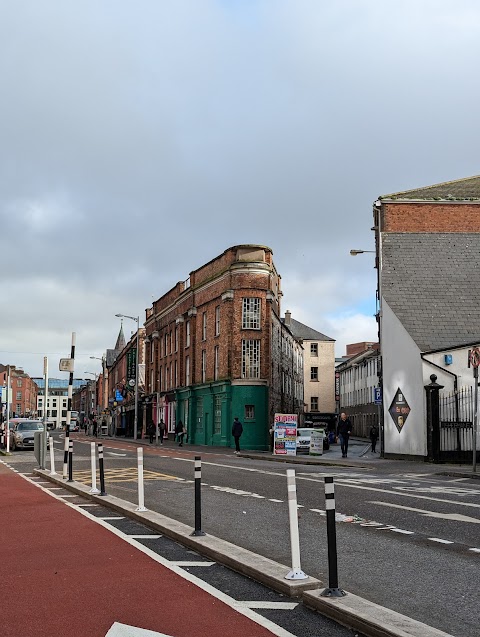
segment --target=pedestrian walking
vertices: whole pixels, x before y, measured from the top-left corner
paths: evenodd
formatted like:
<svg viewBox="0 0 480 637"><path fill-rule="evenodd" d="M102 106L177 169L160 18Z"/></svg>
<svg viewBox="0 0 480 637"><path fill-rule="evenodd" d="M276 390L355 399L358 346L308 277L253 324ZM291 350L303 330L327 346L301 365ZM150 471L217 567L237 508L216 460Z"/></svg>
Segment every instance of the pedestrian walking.
<svg viewBox="0 0 480 637"><path fill-rule="evenodd" d="M183 438L185 433L185 429L183 424L181 420L180 419L176 425L175 430L175 431L179 445L181 448L183 445Z"/></svg>
<svg viewBox="0 0 480 637"><path fill-rule="evenodd" d="M163 442L165 433L165 424L163 420L164 419L161 419L159 425L159 436L160 442L163 446Z"/></svg>
<svg viewBox="0 0 480 637"><path fill-rule="evenodd" d="M376 425L375 424L371 427L369 435L371 442L371 449L373 453L376 453L376 445L378 438L378 429Z"/></svg>
<svg viewBox="0 0 480 637"><path fill-rule="evenodd" d="M153 444L153 440L155 435L155 426L153 422L150 422L147 426L147 435L149 436L149 440L150 444Z"/></svg>
<svg viewBox="0 0 480 637"><path fill-rule="evenodd" d="M347 416L344 412L342 412L338 423L337 430L337 434L340 440L342 453L342 458L347 458L349 438L352 428L351 422Z"/></svg>
<svg viewBox="0 0 480 637"><path fill-rule="evenodd" d="M235 417L232 427L232 436L234 437L235 441L235 445L236 449L234 453L237 454L240 452L240 438L243 432L243 426L241 422L239 421L238 417Z"/></svg>
<svg viewBox="0 0 480 637"><path fill-rule="evenodd" d="M98 437L98 423L96 418L94 416L93 421L93 435L94 437Z"/></svg>

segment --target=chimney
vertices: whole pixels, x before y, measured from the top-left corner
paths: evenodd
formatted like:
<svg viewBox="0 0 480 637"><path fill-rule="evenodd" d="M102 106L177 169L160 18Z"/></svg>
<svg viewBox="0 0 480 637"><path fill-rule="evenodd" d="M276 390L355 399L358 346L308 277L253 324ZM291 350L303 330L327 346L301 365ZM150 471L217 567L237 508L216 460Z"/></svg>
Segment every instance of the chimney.
<svg viewBox="0 0 480 637"><path fill-rule="evenodd" d="M291 313L288 309L285 313L285 325L289 326L290 328L291 324Z"/></svg>

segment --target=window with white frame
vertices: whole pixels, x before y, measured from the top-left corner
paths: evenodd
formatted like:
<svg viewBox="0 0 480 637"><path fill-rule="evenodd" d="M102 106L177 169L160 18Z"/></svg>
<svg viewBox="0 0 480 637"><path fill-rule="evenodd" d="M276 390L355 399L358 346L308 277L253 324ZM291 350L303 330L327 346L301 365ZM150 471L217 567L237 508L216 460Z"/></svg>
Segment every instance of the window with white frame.
<svg viewBox="0 0 480 637"><path fill-rule="evenodd" d="M185 325L186 335L186 347L189 347L190 345L190 321L187 321Z"/></svg>
<svg viewBox="0 0 480 637"><path fill-rule="evenodd" d="M161 393L162 389L162 369L163 368L159 367L158 378L158 382L159 390Z"/></svg>
<svg viewBox="0 0 480 637"><path fill-rule="evenodd" d="M170 332L170 339L169 337L170 343L170 354L173 353L173 334L171 330Z"/></svg>
<svg viewBox="0 0 480 637"><path fill-rule="evenodd" d="M21 400L22 398L22 393L21 391L17 391L16 394L16 400Z"/></svg>
<svg viewBox="0 0 480 637"><path fill-rule="evenodd" d="M261 298L256 298L249 297L243 298L242 319L242 329L260 329L261 307Z"/></svg>
<svg viewBox="0 0 480 637"><path fill-rule="evenodd" d="M242 342L242 378L260 378L260 339L244 339Z"/></svg>
<svg viewBox="0 0 480 637"><path fill-rule="evenodd" d="M203 312L202 317L202 340L204 340L205 341L207 337L207 313L205 312Z"/></svg>
<svg viewBox="0 0 480 637"><path fill-rule="evenodd" d="M201 382L204 383L206 379L206 350L202 350L201 361Z"/></svg>
<svg viewBox="0 0 480 637"><path fill-rule="evenodd" d="M17 381L17 388L21 388L23 383L22 379L20 378L18 378Z"/></svg>
<svg viewBox="0 0 480 637"><path fill-rule="evenodd" d="M311 412L318 411L318 397L314 397L312 396L310 400L310 410Z"/></svg>
<svg viewBox="0 0 480 637"><path fill-rule="evenodd" d="M216 346L214 350L214 380L218 380L219 376L219 346Z"/></svg>
<svg viewBox="0 0 480 637"><path fill-rule="evenodd" d="M152 393L155 391L154 384L154 371L155 370L151 369L150 374L150 393Z"/></svg>
<svg viewBox="0 0 480 637"><path fill-rule="evenodd" d="M174 379L175 387L179 386L178 385L178 364L176 359L174 362Z"/></svg>
<svg viewBox="0 0 480 637"><path fill-rule="evenodd" d="M216 306L215 311L215 336L218 336L220 333L220 306Z"/></svg>
<svg viewBox="0 0 480 637"><path fill-rule="evenodd" d="M221 408L222 400L220 396L215 396L214 401L214 434L221 435Z"/></svg>
<svg viewBox="0 0 480 637"><path fill-rule="evenodd" d="M245 405L245 420L251 420L255 418L255 406L253 405Z"/></svg>
<svg viewBox="0 0 480 637"><path fill-rule="evenodd" d="M310 346L310 352L311 356L318 356L318 343L311 343Z"/></svg>
<svg viewBox="0 0 480 637"><path fill-rule="evenodd" d="M310 380L313 381L318 381L318 367L316 366L312 366L311 369Z"/></svg>
<svg viewBox="0 0 480 637"><path fill-rule="evenodd" d="M185 383L187 386L190 385L190 358L188 355L185 360Z"/></svg>

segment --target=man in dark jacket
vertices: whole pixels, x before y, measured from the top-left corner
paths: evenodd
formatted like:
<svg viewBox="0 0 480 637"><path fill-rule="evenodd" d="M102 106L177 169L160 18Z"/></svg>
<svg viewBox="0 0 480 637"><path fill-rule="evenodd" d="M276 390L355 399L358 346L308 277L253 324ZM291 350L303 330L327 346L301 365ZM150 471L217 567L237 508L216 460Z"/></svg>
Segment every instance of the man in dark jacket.
<svg viewBox="0 0 480 637"><path fill-rule="evenodd" d="M233 453L238 454L240 451L240 438L243 432L243 426L241 422L239 421L238 417L235 417L232 427L232 434L235 440L235 443L236 451Z"/></svg>
<svg viewBox="0 0 480 637"><path fill-rule="evenodd" d="M342 412L339 419L337 429L337 434L340 439L342 454L342 458L347 458L349 437L351 433L352 428L351 421L349 420L344 412Z"/></svg>

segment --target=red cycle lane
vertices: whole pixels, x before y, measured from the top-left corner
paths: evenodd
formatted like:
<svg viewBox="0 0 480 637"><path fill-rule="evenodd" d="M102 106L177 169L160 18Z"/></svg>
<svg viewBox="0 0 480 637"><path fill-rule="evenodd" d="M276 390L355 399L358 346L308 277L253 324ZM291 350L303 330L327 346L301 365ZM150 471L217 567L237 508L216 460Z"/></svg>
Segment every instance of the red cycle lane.
<svg viewBox="0 0 480 637"><path fill-rule="evenodd" d="M5 637L104 637L115 622L179 637L271 637L271 632L195 585L161 565L116 535L0 464L0 636Z"/></svg>

